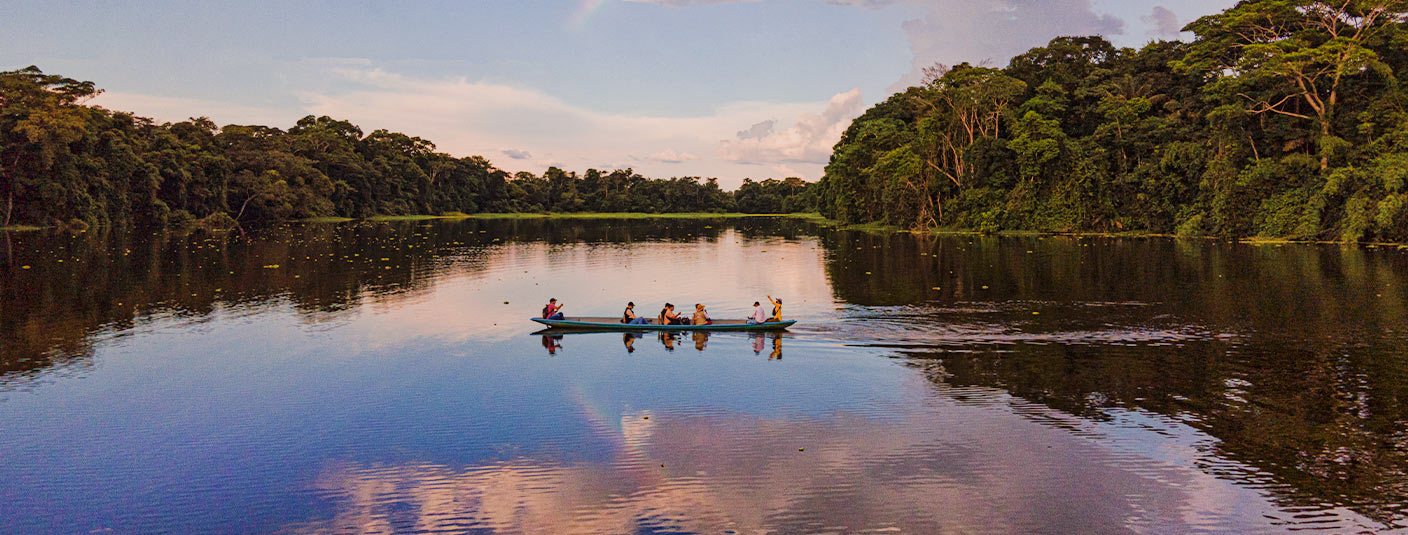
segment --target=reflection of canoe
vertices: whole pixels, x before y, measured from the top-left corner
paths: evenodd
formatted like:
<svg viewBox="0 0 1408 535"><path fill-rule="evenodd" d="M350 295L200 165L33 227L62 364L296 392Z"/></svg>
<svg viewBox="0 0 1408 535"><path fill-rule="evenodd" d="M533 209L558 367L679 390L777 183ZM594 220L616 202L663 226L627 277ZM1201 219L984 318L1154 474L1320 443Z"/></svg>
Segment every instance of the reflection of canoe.
<svg viewBox="0 0 1408 535"><path fill-rule="evenodd" d="M777 331L784 330L795 324L796 320L751 324L744 320L714 320L711 324L703 325L622 324L618 318L606 317L569 317L562 320L550 320L532 317L531 320L555 329L591 329L615 332L630 331Z"/></svg>

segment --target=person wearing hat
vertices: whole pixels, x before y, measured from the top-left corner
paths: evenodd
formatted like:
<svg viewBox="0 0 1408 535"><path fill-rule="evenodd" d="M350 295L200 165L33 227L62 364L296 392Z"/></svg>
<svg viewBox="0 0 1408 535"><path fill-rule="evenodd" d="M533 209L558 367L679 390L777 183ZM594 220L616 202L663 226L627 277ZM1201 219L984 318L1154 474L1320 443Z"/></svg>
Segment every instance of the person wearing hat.
<svg viewBox="0 0 1408 535"><path fill-rule="evenodd" d="M634 311L634 303L629 301L623 313L622 322L624 324L629 324L640 325L649 324L649 320L638 316Z"/></svg>
<svg viewBox="0 0 1408 535"><path fill-rule="evenodd" d="M694 325L707 325L712 323L712 321L708 314L705 306L701 304L696 304L694 315L693 313L691 324Z"/></svg>

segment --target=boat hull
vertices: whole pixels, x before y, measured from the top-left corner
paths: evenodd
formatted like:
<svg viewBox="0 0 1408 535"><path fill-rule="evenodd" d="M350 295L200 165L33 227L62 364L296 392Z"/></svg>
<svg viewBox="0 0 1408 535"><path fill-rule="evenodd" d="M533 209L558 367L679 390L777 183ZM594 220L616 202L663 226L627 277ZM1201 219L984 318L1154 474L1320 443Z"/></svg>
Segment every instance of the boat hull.
<svg viewBox="0 0 1408 535"><path fill-rule="evenodd" d="M760 323L749 323L739 320L724 320L705 325L669 325L647 324L624 324L609 318L567 318L560 320L552 320L537 318L529 318L533 321L553 329L572 330L595 330L611 332L644 331L778 331L785 330L795 324L796 320Z"/></svg>

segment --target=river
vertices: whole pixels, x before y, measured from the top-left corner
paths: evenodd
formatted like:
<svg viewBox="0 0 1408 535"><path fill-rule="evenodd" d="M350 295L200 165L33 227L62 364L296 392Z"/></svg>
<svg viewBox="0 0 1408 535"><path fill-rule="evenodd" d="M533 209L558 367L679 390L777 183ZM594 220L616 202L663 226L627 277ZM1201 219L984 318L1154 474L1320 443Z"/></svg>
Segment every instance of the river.
<svg viewBox="0 0 1408 535"><path fill-rule="evenodd" d="M140 231L18 232L0 239L0 533L812 533L1278 533L1296 529L1361 532L1408 531L1408 251L1391 248L1132 238L931 236L838 230L808 220L751 218L711 220L486 220L288 225L225 235ZM650 316L667 300L688 311L703 302L714 317L743 317L771 294L799 324L784 334L538 334L534 317L550 296L563 301L567 315L617 316L628 299Z"/></svg>

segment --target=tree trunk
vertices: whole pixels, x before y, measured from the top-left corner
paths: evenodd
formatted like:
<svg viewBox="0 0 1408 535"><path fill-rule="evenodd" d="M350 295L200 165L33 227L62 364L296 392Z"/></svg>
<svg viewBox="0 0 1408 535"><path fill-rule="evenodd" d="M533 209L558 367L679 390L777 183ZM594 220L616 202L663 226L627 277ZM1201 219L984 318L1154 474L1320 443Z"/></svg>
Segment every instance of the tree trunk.
<svg viewBox="0 0 1408 535"><path fill-rule="evenodd" d="M16 154L8 168L0 167L0 178L8 174L8 181L6 179L7 203L4 220L0 227L9 227L12 214L14 197L18 176L16 169L18 168L18 163L23 154L18 150Z"/></svg>
<svg viewBox="0 0 1408 535"><path fill-rule="evenodd" d="M1330 119L1326 116L1321 116L1321 139L1317 146L1321 145L1330 135ZM1329 154L1325 151L1323 146L1320 146L1320 170L1323 174L1328 168Z"/></svg>

